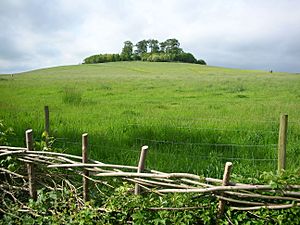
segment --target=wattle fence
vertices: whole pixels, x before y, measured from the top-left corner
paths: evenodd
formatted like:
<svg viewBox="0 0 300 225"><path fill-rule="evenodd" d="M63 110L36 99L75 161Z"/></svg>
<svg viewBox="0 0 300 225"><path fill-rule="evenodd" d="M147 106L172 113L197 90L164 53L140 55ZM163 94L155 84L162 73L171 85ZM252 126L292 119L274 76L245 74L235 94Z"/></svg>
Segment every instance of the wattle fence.
<svg viewBox="0 0 300 225"><path fill-rule="evenodd" d="M254 184L236 183L231 181L230 176L233 165L231 162L226 162L224 172L223 179L208 178L202 177L196 174L184 173L168 173L149 169L145 167L148 146L142 146L138 166L109 164L87 158L88 146L88 134L82 134L82 156L73 155L60 152L44 151L35 151L32 130L26 130L26 147L20 147L0 146L0 161L9 158L23 163L25 169L21 173L13 172L10 168L0 167L0 174L2 177L0 185L0 191L4 193L10 193L14 199L14 191L20 190L30 195L31 198L37 199L37 191L41 186L50 189L55 189L57 182L63 180L71 187L82 196L82 204L90 199L90 187L99 184L98 191L101 192L101 186L114 189L107 178L114 178L135 184L134 194L138 195L147 192L155 193L162 196L168 193L193 193L196 195L210 195L215 197L219 200L218 213L221 216L224 212L224 207L229 207L233 210L258 210L263 208L270 209L283 209L300 206L300 185L287 185ZM156 208L151 210L192 210L198 207L186 207L180 208ZM82 176L82 182L77 183L73 183L67 178L71 176ZM44 180L48 178L48 183Z"/></svg>

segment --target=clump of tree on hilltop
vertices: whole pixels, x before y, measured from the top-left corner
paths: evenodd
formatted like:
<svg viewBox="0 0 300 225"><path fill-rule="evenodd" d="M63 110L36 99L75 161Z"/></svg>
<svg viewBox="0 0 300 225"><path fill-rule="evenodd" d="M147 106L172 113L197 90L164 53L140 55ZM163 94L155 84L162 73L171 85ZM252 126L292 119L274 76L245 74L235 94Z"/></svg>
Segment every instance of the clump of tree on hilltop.
<svg viewBox="0 0 300 225"><path fill-rule="evenodd" d="M122 49L121 54L99 54L90 56L84 59L84 64L103 63L107 62L126 61L139 61L162 62L177 62L194 63L199 64L206 65L206 62L202 59L197 60L191 53L185 52L180 47L180 42L176 39L168 39L163 42L153 39L148 40L142 40L138 42L134 45L131 41L125 41Z"/></svg>

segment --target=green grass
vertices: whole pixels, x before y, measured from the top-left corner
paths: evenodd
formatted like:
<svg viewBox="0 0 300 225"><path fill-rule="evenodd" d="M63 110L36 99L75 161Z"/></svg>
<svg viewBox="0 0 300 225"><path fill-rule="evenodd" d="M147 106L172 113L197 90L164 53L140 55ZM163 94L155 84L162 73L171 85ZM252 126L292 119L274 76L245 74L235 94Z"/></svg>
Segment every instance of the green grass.
<svg viewBox="0 0 300 225"><path fill-rule="evenodd" d="M50 123L51 134L57 138L56 146L65 147L69 153L80 154L81 133L89 132L90 157L112 163L137 164L140 145L149 144L149 154L147 160L147 167L169 171L182 171L221 176L224 163L229 160L234 161L235 172L243 174L255 173L259 170L276 170L276 147L278 136L279 117L281 113L288 113L289 117L287 164L290 169L297 168L300 162L299 156L300 146L300 76L295 74L232 69L177 63L120 62L103 64L67 66L44 69L18 74L13 77L2 75L0 81L0 118L16 130L16 138L11 139L12 144L24 145L24 131L29 128L34 129L36 138L40 138L43 128L43 106L48 105L50 109Z"/></svg>

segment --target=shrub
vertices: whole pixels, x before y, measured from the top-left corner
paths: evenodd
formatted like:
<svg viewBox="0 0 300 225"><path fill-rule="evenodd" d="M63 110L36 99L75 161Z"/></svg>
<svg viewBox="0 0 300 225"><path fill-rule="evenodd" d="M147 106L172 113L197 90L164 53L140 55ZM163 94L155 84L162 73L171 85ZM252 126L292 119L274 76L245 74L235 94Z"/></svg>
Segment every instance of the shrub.
<svg viewBox="0 0 300 225"><path fill-rule="evenodd" d="M195 57L190 53L181 53L177 55L176 54L175 60L177 61L189 63L196 63L197 61Z"/></svg>
<svg viewBox="0 0 300 225"><path fill-rule="evenodd" d="M0 122L0 145L8 145L7 138L12 135L14 135L14 130L11 128L6 126L6 125L1 119Z"/></svg>
<svg viewBox="0 0 300 225"><path fill-rule="evenodd" d="M195 63L198 64L203 65L207 65L205 61L202 59L197 60Z"/></svg>

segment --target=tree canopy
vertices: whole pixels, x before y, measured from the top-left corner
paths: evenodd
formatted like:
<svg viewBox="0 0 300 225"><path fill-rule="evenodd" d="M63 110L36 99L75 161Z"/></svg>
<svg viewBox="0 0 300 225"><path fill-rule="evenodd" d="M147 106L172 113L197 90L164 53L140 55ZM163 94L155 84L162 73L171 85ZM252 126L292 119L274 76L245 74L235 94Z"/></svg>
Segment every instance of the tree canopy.
<svg viewBox="0 0 300 225"><path fill-rule="evenodd" d="M122 60L126 61L130 61L132 59L133 51L133 43L130 41L125 41L124 44L124 46L122 50L121 55Z"/></svg>
<svg viewBox="0 0 300 225"><path fill-rule="evenodd" d="M206 62L202 59L197 60L192 53L184 52L182 48L180 48L180 44L178 40L174 38L161 42L154 39L144 40L138 41L135 45L129 40L124 42L124 45L120 54L103 54L93 55L88 57L84 59L84 64L103 63L107 62L124 61L140 60L144 61L157 62L177 62L194 63L199 64L206 65Z"/></svg>

